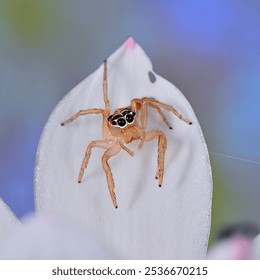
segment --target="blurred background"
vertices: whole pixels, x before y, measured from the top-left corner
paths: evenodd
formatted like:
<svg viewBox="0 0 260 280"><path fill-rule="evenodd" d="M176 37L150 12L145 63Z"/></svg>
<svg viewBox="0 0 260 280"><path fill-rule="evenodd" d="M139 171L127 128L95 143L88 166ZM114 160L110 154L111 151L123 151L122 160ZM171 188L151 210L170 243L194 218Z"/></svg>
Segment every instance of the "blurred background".
<svg viewBox="0 0 260 280"><path fill-rule="evenodd" d="M20 218L34 210L33 180L36 151L41 132L51 112L61 98L78 83L92 72L112 53L123 43L127 36L131 35L144 49L152 60L155 72L169 80L181 90L190 102L199 120L209 149L213 172L214 188L211 241L213 244L216 231L224 225L235 222L248 221L260 225L260 147L260 0L168 0L156 1L140 0L108 0L0 0L0 167L0 195L15 213Z"/></svg>

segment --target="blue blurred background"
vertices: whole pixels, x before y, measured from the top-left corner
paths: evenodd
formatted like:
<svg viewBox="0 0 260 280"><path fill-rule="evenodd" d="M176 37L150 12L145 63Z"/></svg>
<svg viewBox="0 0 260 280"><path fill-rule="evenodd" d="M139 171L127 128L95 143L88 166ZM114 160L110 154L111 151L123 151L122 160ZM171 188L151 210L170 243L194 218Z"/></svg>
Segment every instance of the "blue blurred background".
<svg viewBox="0 0 260 280"><path fill-rule="evenodd" d="M212 237L212 242L216 230L224 224L240 221L251 221L260 224L260 182L259 178L260 164L217 155L212 153L218 153L260 162L260 0L164 0L160 1L136 0L106 0L0 0L0 191L0 195L19 218L34 210L33 177L36 150L41 132L50 113L60 99L80 81L91 73L113 52L121 45L128 35L132 36L144 49L152 60L155 72L166 78L180 88L190 102L200 122L209 148L213 171L214 187Z"/></svg>

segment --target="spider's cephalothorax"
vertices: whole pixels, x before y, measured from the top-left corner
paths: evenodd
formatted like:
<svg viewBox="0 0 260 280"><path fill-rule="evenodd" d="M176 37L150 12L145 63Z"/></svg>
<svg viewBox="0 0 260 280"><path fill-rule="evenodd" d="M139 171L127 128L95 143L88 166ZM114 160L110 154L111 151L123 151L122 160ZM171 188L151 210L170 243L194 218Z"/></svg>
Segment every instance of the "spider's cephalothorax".
<svg viewBox="0 0 260 280"><path fill-rule="evenodd" d="M123 140L126 144L138 139L139 139L140 135L140 131L139 130L138 125L136 122L136 113L132 110L128 108L124 108L126 109L119 109L114 112L114 114L110 115L107 120L108 122L108 127L110 132L112 136L122 138Z"/></svg>
<svg viewBox="0 0 260 280"><path fill-rule="evenodd" d="M103 148L106 150L102 157L102 164L106 175L109 191L114 205L117 209L117 201L114 189L114 182L112 173L108 162L109 158L117 154L122 149L132 156L134 156L134 154L129 148L124 145L136 140L140 140L138 148L140 149L144 143L156 139L158 140L158 157L157 170L155 178L159 180L159 186L161 187L163 181L164 169L164 160L167 144L167 140L164 134L161 130L156 130L146 131L148 114L147 113L147 107L152 107L157 111L162 118L164 122L170 129L172 128L169 122L163 113L162 109L172 112L180 119L189 124L193 124L185 118L175 109L171 106L164 103L160 102L153 98L144 97L140 99L133 99L130 105L116 110L112 115L110 112L110 105L107 93L107 63L105 60L104 64L103 87L103 96L105 105L105 109L93 109L81 110L69 119L62 123L61 125L65 125L71 122L81 115L92 114L103 114L103 139L101 140L92 141L88 146L81 166L78 178L79 184L82 180L82 178L90 157L92 148L97 147Z"/></svg>

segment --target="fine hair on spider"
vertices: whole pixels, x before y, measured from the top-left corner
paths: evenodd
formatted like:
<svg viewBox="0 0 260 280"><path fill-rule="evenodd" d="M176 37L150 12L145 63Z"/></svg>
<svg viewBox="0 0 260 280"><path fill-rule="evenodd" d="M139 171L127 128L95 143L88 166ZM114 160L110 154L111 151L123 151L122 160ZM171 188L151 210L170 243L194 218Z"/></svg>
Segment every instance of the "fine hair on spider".
<svg viewBox="0 0 260 280"><path fill-rule="evenodd" d="M141 149L144 143L157 139L158 141L158 147L157 170L155 177L159 182L159 187L161 187L163 182L165 153L167 145L167 140L165 134L160 130L156 130L146 131L148 116L148 107L154 108L159 114L166 125L171 129L173 129L163 112L162 109L172 112L181 120L188 124L192 124L189 120L185 118L175 109L171 106L156 100L157 99L145 97L133 99L130 104L122 108L117 109L112 115L110 111L110 103L108 98L107 75L107 60L104 61L103 84L103 97L105 105L105 109L97 108L81 110L60 125L64 126L70 123L80 116L91 114L102 114L103 118L103 139L92 141L87 147L81 166L78 178L78 182L81 183L83 175L88 163L92 149L97 147L105 149L105 151L102 157L102 163L106 176L108 187L113 204L115 208L118 208L117 200L114 189L114 182L112 172L107 160L119 153L121 149L125 150L130 156L134 156L134 152L124 145L136 140L140 141L137 149Z"/></svg>

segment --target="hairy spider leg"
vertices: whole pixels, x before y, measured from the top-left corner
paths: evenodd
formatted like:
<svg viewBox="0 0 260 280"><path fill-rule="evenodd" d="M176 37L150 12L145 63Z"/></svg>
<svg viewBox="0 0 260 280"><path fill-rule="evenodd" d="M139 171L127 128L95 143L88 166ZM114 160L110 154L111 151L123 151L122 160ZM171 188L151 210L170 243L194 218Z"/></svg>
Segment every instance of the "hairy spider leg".
<svg viewBox="0 0 260 280"><path fill-rule="evenodd" d="M119 153L121 149L121 145L117 145L110 148L106 151L105 152L102 157L102 161L103 167L106 173L107 182L111 198L115 208L118 208L116 197L114 190L115 187L114 182L114 181L111 169L108 163L109 158Z"/></svg>
<svg viewBox="0 0 260 280"><path fill-rule="evenodd" d="M155 110L159 113L167 127L170 129L172 129L172 127L170 123L167 119L163 112L162 111L159 107L156 107Z"/></svg>
<svg viewBox="0 0 260 280"><path fill-rule="evenodd" d="M172 129L172 127L164 114L161 109L162 108L168 111L170 111L174 113L178 118L182 120L186 123L191 125L192 123L187 119L182 116L176 109L171 106L164 103L160 102L153 98L149 98L145 97L141 99L133 99L131 103L131 105L132 109L136 112L140 122L141 127L146 130L147 124L147 106L149 106L153 108L158 111L158 112L167 126L171 129Z"/></svg>
<svg viewBox="0 0 260 280"><path fill-rule="evenodd" d="M162 108L169 111L173 112L178 118L186 123L191 125L193 123L189 121L189 120L185 118L173 107L164 103L158 101L152 98L149 98L145 97L141 99L143 101L144 105L147 105L156 108Z"/></svg>
<svg viewBox="0 0 260 280"><path fill-rule="evenodd" d="M110 136L110 132L108 127L107 118L109 117L110 113L110 103L108 97L108 90L107 73L107 60L104 60L104 64L103 81L103 98L105 106L105 110L103 110L103 130L102 128L103 139L105 139Z"/></svg>
<svg viewBox="0 0 260 280"><path fill-rule="evenodd" d="M132 110L136 112L137 118L139 120L139 124L143 130L145 130L147 126L147 106L144 106L142 99L133 99L131 102L131 106Z"/></svg>
<svg viewBox="0 0 260 280"><path fill-rule="evenodd" d="M91 109L83 110L78 111L77 113L67 120L60 124L63 126L73 121L80 116L90 114L102 114L103 116L103 124L104 122L103 129L103 134L104 138L109 135L107 125L105 125L106 121L106 118L109 116L110 112L110 106L108 97L107 92L107 62L105 59L104 63L103 82L103 97L105 105L105 110L103 109L99 109L95 108Z"/></svg>
<svg viewBox="0 0 260 280"><path fill-rule="evenodd" d="M105 108L108 113L109 116L110 113L110 105L108 97L108 88L107 84L108 86L107 79L107 60L105 60L104 63L103 81L103 97L105 105Z"/></svg>
<svg viewBox="0 0 260 280"><path fill-rule="evenodd" d="M161 187L163 182L164 170L165 153L167 145L167 141L166 137L162 131L158 130L153 130L151 131L146 133L146 136L144 141L147 142L154 140L156 137L158 140L158 149L157 166L157 170L155 178L158 179L159 179L159 187Z"/></svg>
<svg viewBox="0 0 260 280"><path fill-rule="evenodd" d="M138 146L138 149L141 149L145 141L146 133L144 129L141 129L140 132L140 142Z"/></svg>
<svg viewBox="0 0 260 280"><path fill-rule="evenodd" d="M102 109L92 108L94 109L81 110L77 112L77 113L67 120L60 124L63 126L66 125L71 122L73 121L80 116L90 114L101 114L99 113L103 114L104 110Z"/></svg>
<svg viewBox="0 0 260 280"><path fill-rule="evenodd" d="M97 147L107 149L111 148L113 144L108 140L95 140L97 141L92 141L87 147L84 158L82 162L78 178L78 182L81 183L83 175L88 163L89 159L91 155L92 148L93 148Z"/></svg>
<svg viewBox="0 0 260 280"><path fill-rule="evenodd" d="M121 146L117 144L115 146L111 141L105 140L98 140L96 141L92 141L88 146L86 150L85 156L82 163L78 179L78 182L81 183L83 175L88 163L91 153L92 148L93 148L97 147L106 149L102 157L102 162L103 168L106 174L106 177L110 195L114 206L116 208L118 208L116 197L114 190L114 182L112 172L110 167L108 163L108 159L113 156L120 152L121 148Z"/></svg>

